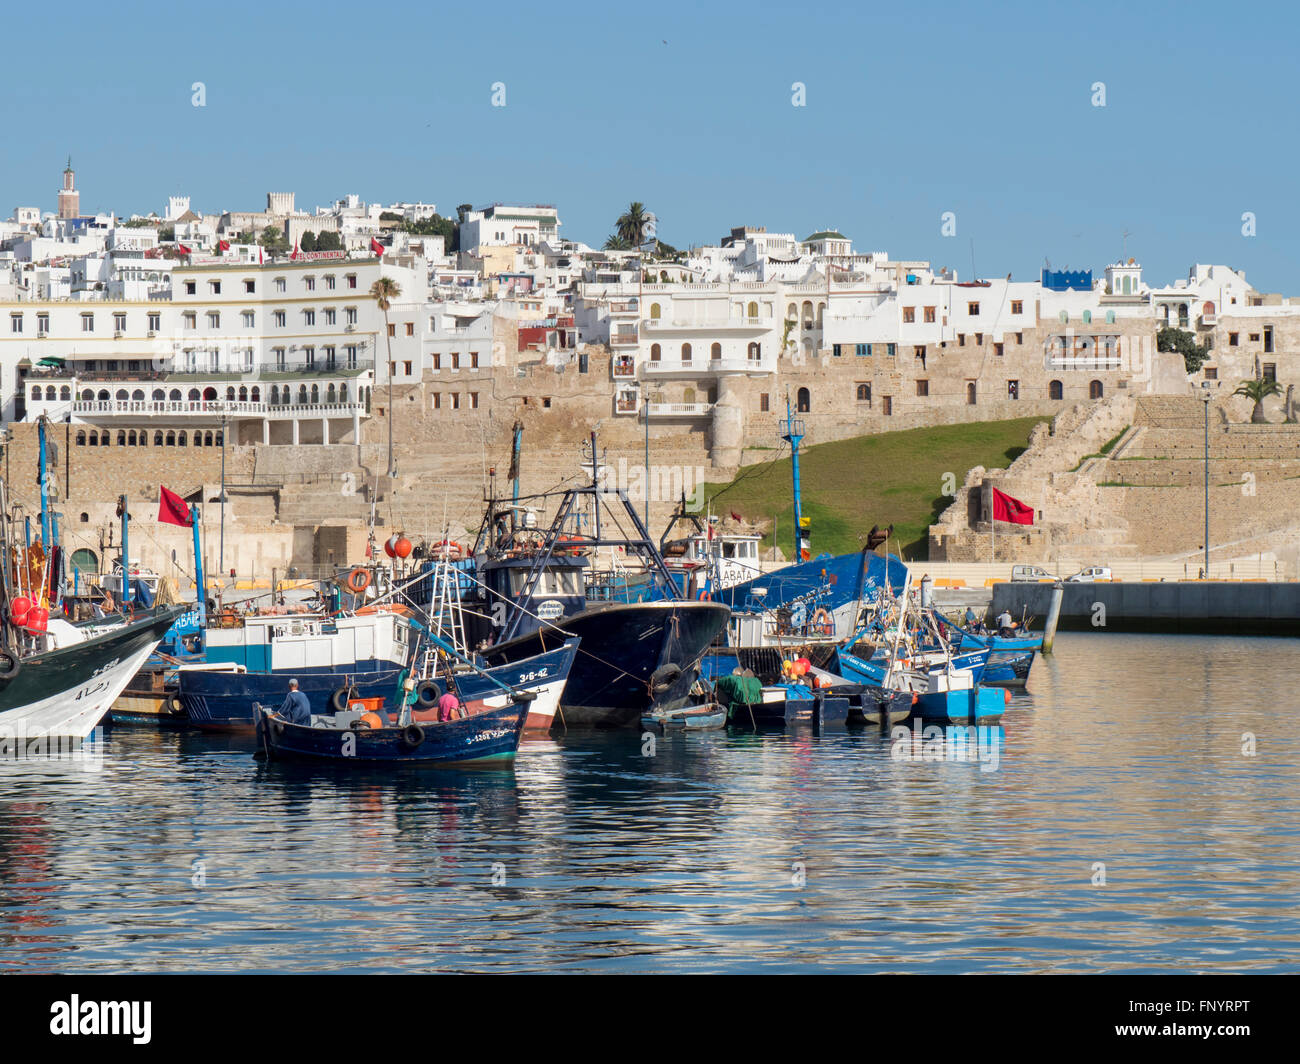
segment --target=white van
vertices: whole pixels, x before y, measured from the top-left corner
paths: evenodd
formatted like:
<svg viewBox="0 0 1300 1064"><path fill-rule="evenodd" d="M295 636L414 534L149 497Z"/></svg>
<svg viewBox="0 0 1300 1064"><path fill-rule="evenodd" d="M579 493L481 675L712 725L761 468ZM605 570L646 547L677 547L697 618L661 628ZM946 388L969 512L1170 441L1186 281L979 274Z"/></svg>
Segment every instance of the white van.
<svg viewBox="0 0 1300 1064"><path fill-rule="evenodd" d="M1012 582L1031 582L1056 579L1055 575L1037 566L1024 564L1013 565L1011 576Z"/></svg>
<svg viewBox="0 0 1300 1064"><path fill-rule="evenodd" d="M1085 568L1079 572L1067 578L1067 582L1085 582L1108 581L1113 579L1112 572L1109 567L1092 566Z"/></svg>

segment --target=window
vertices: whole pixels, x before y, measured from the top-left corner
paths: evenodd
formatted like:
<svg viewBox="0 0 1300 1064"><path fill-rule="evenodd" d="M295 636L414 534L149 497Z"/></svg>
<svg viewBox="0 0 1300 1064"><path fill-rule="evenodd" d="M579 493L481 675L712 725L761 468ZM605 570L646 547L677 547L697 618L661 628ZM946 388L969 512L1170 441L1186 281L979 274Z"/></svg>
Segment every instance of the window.
<svg viewBox="0 0 1300 1064"><path fill-rule="evenodd" d="M926 306L924 309L923 319L925 323L934 323L936 319L936 308L933 306Z"/></svg>
<svg viewBox="0 0 1300 1064"><path fill-rule="evenodd" d="M760 412L769 412L770 406L769 393L760 393L759 398L759 406Z"/></svg>
<svg viewBox="0 0 1300 1064"><path fill-rule="evenodd" d="M1235 332L1229 332L1229 346L1239 346L1239 334Z"/></svg>
<svg viewBox="0 0 1300 1064"><path fill-rule="evenodd" d="M357 312L356 308L349 307L351 308L345 308L345 324L351 325L355 325L357 321Z"/></svg>
<svg viewBox="0 0 1300 1064"><path fill-rule="evenodd" d="M412 322L406 322L405 325L405 335L409 337L414 335L414 327Z"/></svg>
<svg viewBox="0 0 1300 1064"><path fill-rule="evenodd" d="M1260 339L1260 333L1252 333L1248 335L1251 342L1258 342Z"/></svg>
<svg viewBox="0 0 1300 1064"><path fill-rule="evenodd" d="M855 356L862 357L869 357L871 354L871 345L868 343L857 343L855 346Z"/></svg>
<svg viewBox="0 0 1300 1064"><path fill-rule="evenodd" d="M882 412L884 416L892 416L892 396L884 396L882 402Z"/></svg>
<svg viewBox="0 0 1300 1064"><path fill-rule="evenodd" d="M432 408L436 410L441 408L441 393L432 393Z"/></svg>
<svg viewBox="0 0 1300 1064"><path fill-rule="evenodd" d="M323 312L324 318L324 324L328 326L332 326L336 324L336 312L334 308L325 308Z"/></svg>
<svg viewBox="0 0 1300 1064"><path fill-rule="evenodd" d="M470 407L472 409L478 409L479 405L479 393L475 392L469 393Z"/></svg>
<svg viewBox="0 0 1300 1064"><path fill-rule="evenodd" d="M195 312L185 312L183 315L183 325L186 330L193 330L197 328L197 316Z"/></svg>
<svg viewBox="0 0 1300 1064"><path fill-rule="evenodd" d="M432 368L436 371L441 369L441 354L436 352L432 354Z"/></svg>
<svg viewBox="0 0 1300 1064"><path fill-rule="evenodd" d="M277 347L273 349L274 360L277 370L283 371L285 368L285 361L286 349L282 347Z"/></svg>
<svg viewBox="0 0 1300 1064"><path fill-rule="evenodd" d="M1217 380L1217 367L1207 367L1204 368L1204 378L1207 380Z"/></svg>
<svg viewBox="0 0 1300 1064"><path fill-rule="evenodd" d="M49 317L48 313L38 313L37 318L38 335L47 335L49 332ZM151 315L151 318L155 316ZM150 327L153 328L152 324Z"/></svg>
<svg viewBox="0 0 1300 1064"><path fill-rule="evenodd" d="M210 311L206 313L207 326L211 329L216 329L220 327L220 313L217 311Z"/></svg>
<svg viewBox="0 0 1300 1064"><path fill-rule="evenodd" d="M1013 300L1011 303L1011 314L1015 315L1019 315L1023 314L1023 301L1019 300Z"/></svg>
<svg viewBox="0 0 1300 1064"><path fill-rule="evenodd" d="M286 291L286 280L282 277L274 279L274 287L276 292L282 293Z"/></svg>
<svg viewBox="0 0 1300 1064"><path fill-rule="evenodd" d="M1058 380L1054 380L1049 383L1049 399L1058 401L1063 399L1063 383Z"/></svg>
<svg viewBox="0 0 1300 1064"><path fill-rule="evenodd" d="M245 311L241 313L241 325L245 328L253 328L255 324L255 316L253 311Z"/></svg>
<svg viewBox="0 0 1300 1064"><path fill-rule="evenodd" d="M404 375L408 376L412 375L412 360L406 360L403 362L404 370Z"/></svg>
<svg viewBox="0 0 1300 1064"><path fill-rule="evenodd" d="M920 361L924 367L927 355L927 345L914 345L914 357Z"/></svg>
<svg viewBox="0 0 1300 1064"><path fill-rule="evenodd" d="M885 346L887 347L886 353L888 357L894 357L896 354L896 343L889 343Z"/></svg>
<svg viewBox="0 0 1300 1064"><path fill-rule="evenodd" d="M722 356L722 352L721 343L715 342L711 344L710 355L711 360L720 360ZM752 350L753 345L750 345Z"/></svg>
<svg viewBox="0 0 1300 1064"><path fill-rule="evenodd" d="M980 312L980 306L979 302L968 302L968 315L973 316L978 316Z"/></svg>
<svg viewBox="0 0 1300 1064"><path fill-rule="evenodd" d="M152 332L158 331L161 327L161 315L157 312L150 312L148 315L148 330Z"/></svg>
<svg viewBox="0 0 1300 1064"><path fill-rule="evenodd" d="M1266 363L1262 367L1262 379L1275 382L1277 379L1276 364Z"/></svg>
<svg viewBox="0 0 1300 1064"><path fill-rule="evenodd" d="M551 407L551 397L544 397L542 401L543 408L548 409Z"/></svg>
<svg viewBox="0 0 1300 1064"><path fill-rule="evenodd" d="M455 370L460 369L460 356L459 352L451 352L451 368Z"/></svg>
<svg viewBox="0 0 1300 1064"><path fill-rule="evenodd" d="M995 356L1000 357L1004 356L1004 345L1001 341L994 343L994 350Z"/></svg>
<svg viewBox="0 0 1300 1064"><path fill-rule="evenodd" d="M915 323L915 307L904 307L902 312L903 314L903 323Z"/></svg>
<svg viewBox="0 0 1300 1064"><path fill-rule="evenodd" d="M303 320L304 326L315 326L315 313L314 309L305 309L303 312ZM390 327L390 335L392 335L391 326Z"/></svg>
<svg viewBox="0 0 1300 1064"><path fill-rule="evenodd" d="M1010 400L1018 400L1019 396L1019 380L1007 380L1007 398Z"/></svg>
<svg viewBox="0 0 1300 1064"><path fill-rule="evenodd" d="M1104 390L1102 382L1098 380L1092 380L1089 386L1089 395L1090 399L1102 399Z"/></svg>
<svg viewBox="0 0 1300 1064"><path fill-rule="evenodd" d="M326 290L332 291L336 289L336 277L333 275L326 275L324 278Z"/></svg>
<svg viewBox="0 0 1300 1064"><path fill-rule="evenodd" d="M1016 332L1016 341L1017 345L1023 345L1023 332Z"/></svg>
<svg viewBox="0 0 1300 1064"><path fill-rule="evenodd" d="M967 405L976 405L977 401L977 390L975 381L968 381L966 387L966 399Z"/></svg>
<svg viewBox="0 0 1300 1064"><path fill-rule="evenodd" d="M192 280L188 280L184 282L185 295L196 295L196 282Z"/></svg>
<svg viewBox="0 0 1300 1064"><path fill-rule="evenodd" d="M964 348L965 344L966 337L964 333L960 333L957 335L958 345Z"/></svg>
<svg viewBox="0 0 1300 1064"><path fill-rule="evenodd" d="M11 332L17 334L21 334L23 330L23 316L21 313L11 314Z"/></svg>
<svg viewBox="0 0 1300 1064"><path fill-rule="evenodd" d="M650 357L652 362L659 362L661 359L661 348L659 344L655 343L651 347Z"/></svg>
<svg viewBox="0 0 1300 1064"><path fill-rule="evenodd" d="M692 347L688 342L681 345L681 358L682 362L688 362L692 360Z"/></svg>
<svg viewBox="0 0 1300 1064"><path fill-rule="evenodd" d="M212 294L221 294L221 280L214 280L209 282L210 286L210 290Z"/></svg>
<svg viewBox="0 0 1300 1064"><path fill-rule="evenodd" d="M868 383L859 383L856 387L856 398L858 402L871 403L871 385Z"/></svg>
<svg viewBox="0 0 1300 1064"><path fill-rule="evenodd" d="M983 344L983 332L975 333L975 342L977 346Z"/></svg>
<svg viewBox="0 0 1300 1064"><path fill-rule="evenodd" d="M801 413L805 413L810 411L810 393L808 388L804 387L798 390L797 395L797 411Z"/></svg>
<svg viewBox="0 0 1300 1064"><path fill-rule="evenodd" d="M396 323L389 323L387 326L387 336L391 338L396 336Z"/></svg>
<svg viewBox="0 0 1300 1064"><path fill-rule="evenodd" d="M749 361L761 361L761 344L758 342L750 342L747 347L747 356ZM720 345L714 345L719 348L719 352L716 357L720 357Z"/></svg>
<svg viewBox="0 0 1300 1064"><path fill-rule="evenodd" d="M479 352L470 352L470 369L479 369ZM581 372L586 372L585 367ZM585 360L586 356L581 356Z"/></svg>
<svg viewBox="0 0 1300 1064"><path fill-rule="evenodd" d="M336 367L336 349L333 345L328 345L323 348L325 358L325 362L327 369L333 371Z"/></svg>
<svg viewBox="0 0 1300 1064"><path fill-rule="evenodd" d="M349 274L345 276L346 286L349 289L357 289L357 275L353 274Z"/></svg>
<svg viewBox="0 0 1300 1064"><path fill-rule="evenodd" d="M286 321L286 312L283 310L276 310L272 312L272 322L274 326L282 328L285 327Z"/></svg>
<svg viewBox="0 0 1300 1064"><path fill-rule="evenodd" d="M452 409L456 410L460 409L460 393L456 392L457 393L451 393L451 401Z"/></svg>
<svg viewBox="0 0 1300 1064"><path fill-rule="evenodd" d="M929 383L927 379L918 379L916 382L916 395L919 397L928 397L929 393Z"/></svg>
<svg viewBox="0 0 1300 1064"><path fill-rule="evenodd" d="M304 361L307 368L315 368L315 350L314 346L306 346L303 348L304 354Z"/></svg>
<svg viewBox="0 0 1300 1064"><path fill-rule="evenodd" d="M1264 327L1264 353L1273 353L1274 349L1274 333L1273 326L1269 325Z"/></svg>
<svg viewBox="0 0 1300 1064"><path fill-rule="evenodd" d="M245 279L243 282L245 293L252 294L256 292L256 284L254 279Z"/></svg>
<svg viewBox="0 0 1300 1064"><path fill-rule="evenodd" d="M82 332L94 332L94 317L93 313L82 313L81 319Z"/></svg>
<svg viewBox="0 0 1300 1064"><path fill-rule="evenodd" d="M314 291L316 286L314 276L309 275L304 277L305 287L307 291Z"/></svg>

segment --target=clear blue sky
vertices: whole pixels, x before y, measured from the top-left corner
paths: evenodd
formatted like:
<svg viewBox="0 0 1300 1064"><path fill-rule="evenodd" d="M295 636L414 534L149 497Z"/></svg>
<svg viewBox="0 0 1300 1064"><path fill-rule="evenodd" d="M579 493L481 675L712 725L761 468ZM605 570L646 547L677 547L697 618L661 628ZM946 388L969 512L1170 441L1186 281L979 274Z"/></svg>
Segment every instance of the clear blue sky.
<svg viewBox="0 0 1300 1064"><path fill-rule="evenodd" d="M355 191L368 201L431 200L447 215L461 202L555 202L567 236L599 245L628 201L641 199L660 217L659 237L677 246L716 241L733 225L762 225L802 237L821 227L839 227L857 247L957 267L989 276L1035 277L1041 265L1099 268L1120 255L1122 232L1153 283L1174 280L1195 260L1236 265L1260 289L1300 295L1300 221L1296 216L1296 10L1288 5L1123 2L869 4L661 3L635 11L611 3L458 5L457 12L403 0L373 6L335 3L27 4L6 11L5 151L0 208L34 204L51 211L66 155L73 155L84 210L161 211L169 194L189 194L197 210L262 209L267 191L293 191L307 210ZM942 212L956 212L956 237L940 236ZM206 83L207 107L190 106L194 81ZM790 106L795 81L807 85L807 107ZM506 107L491 107L491 84L506 84ZM1258 236L1241 236L1244 211L1255 212ZM1092 84L1105 82L1106 107L1092 107Z"/></svg>

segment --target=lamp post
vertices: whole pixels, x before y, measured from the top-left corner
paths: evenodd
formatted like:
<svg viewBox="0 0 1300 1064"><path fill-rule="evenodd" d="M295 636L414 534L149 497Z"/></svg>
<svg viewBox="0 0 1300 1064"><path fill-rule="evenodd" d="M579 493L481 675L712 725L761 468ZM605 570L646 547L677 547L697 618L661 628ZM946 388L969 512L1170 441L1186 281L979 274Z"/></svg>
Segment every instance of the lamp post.
<svg viewBox="0 0 1300 1064"><path fill-rule="evenodd" d="M1208 414L1212 396L1207 389L1202 395L1202 399L1204 406L1204 518L1205 522L1204 533L1204 569L1206 580L1210 575L1209 504L1210 500L1209 481Z"/></svg>

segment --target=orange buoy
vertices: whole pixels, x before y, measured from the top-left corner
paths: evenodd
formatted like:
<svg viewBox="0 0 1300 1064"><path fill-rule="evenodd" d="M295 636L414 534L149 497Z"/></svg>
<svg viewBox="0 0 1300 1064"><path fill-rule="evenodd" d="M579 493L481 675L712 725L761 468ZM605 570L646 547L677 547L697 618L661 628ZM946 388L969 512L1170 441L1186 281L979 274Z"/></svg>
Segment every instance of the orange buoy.
<svg viewBox="0 0 1300 1064"><path fill-rule="evenodd" d="M406 559L412 552L413 546L410 540L404 536L400 536L396 541L394 545L394 552L399 559Z"/></svg>

